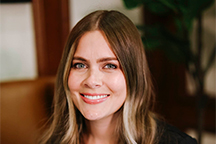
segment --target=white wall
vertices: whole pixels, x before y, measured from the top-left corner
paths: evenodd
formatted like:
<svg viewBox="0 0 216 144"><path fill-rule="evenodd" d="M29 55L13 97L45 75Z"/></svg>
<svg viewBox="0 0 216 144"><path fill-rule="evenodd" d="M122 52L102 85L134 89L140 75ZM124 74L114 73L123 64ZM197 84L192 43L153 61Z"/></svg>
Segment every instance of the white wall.
<svg viewBox="0 0 216 144"><path fill-rule="evenodd" d="M35 52L35 46L34 31L33 24L32 7L30 3L24 3L20 4L14 3L16 4L0 4L0 81L6 81L24 79L32 79L37 77L36 57Z"/></svg>
<svg viewBox="0 0 216 144"><path fill-rule="evenodd" d="M34 34L33 19L33 14L32 7L31 3L15 3L11 4L0 4L0 65L0 82L5 81L17 80L24 79L33 79L37 77L37 72L36 55ZM127 10L124 8L122 0L70 0L70 18L71 28L84 16L90 12L99 9L111 9L118 10L125 14L130 18L131 18L134 23L138 24L142 23L141 8L139 8L132 10Z"/></svg>
<svg viewBox="0 0 216 144"><path fill-rule="evenodd" d="M142 24L142 12L141 14L142 9L141 7L130 10L129 10L124 7L123 0L70 0L70 20L71 28L82 18L86 15L96 10L117 10L123 13L127 16L136 24Z"/></svg>

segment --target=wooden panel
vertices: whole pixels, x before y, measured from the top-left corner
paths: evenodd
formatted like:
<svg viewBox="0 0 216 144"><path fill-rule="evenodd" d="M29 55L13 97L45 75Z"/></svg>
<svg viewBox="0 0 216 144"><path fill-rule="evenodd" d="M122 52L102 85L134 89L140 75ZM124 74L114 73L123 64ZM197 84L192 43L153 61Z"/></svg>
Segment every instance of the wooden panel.
<svg viewBox="0 0 216 144"><path fill-rule="evenodd" d="M43 127L45 123L48 119L50 115L50 110L53 96L54 88L55 77L45 77L43 78L39 78L35 80L28 80L20 81L6 82L0 83L1 90L0 93L1 97L0 98L1 102L0 109L1 116L0 118L1 128L0 126L1 135L0 144L38 144L37 141L38 136L44 131Z"/></svg>
<svg viewBox="0 0 216 144"><path fill-rule="evenodd" d="M35 30L35 34L37 51L38 73L39 77L41 76L54 75L56 74L59 62L60 62L61 56L66 39L69 32L69 19L68 0L33 0L33 7Z"/></svg>

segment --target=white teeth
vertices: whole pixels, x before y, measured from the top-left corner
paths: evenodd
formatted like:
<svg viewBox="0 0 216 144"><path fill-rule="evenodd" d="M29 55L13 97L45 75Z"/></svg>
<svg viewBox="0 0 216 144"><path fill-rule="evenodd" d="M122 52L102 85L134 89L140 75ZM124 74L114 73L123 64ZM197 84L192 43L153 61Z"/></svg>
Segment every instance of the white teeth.
<svg viewBox="0 0 216 144"><path fill-rule="evenodd" d="M109 95L104 95L92 96L85 95L83 96L89 99L98 99L107 97Z"/></svg>

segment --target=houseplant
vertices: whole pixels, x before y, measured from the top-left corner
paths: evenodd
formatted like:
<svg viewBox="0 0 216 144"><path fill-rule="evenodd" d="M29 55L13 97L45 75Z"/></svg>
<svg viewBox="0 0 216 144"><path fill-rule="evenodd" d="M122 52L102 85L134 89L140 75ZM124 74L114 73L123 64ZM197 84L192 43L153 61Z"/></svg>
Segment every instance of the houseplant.
<svg viewBox="0 0 216 144"><path fill-rule="evenodd" d="M206 75L210 68L214 62L215 58L216 47L211 48L210 52L208 56L209 58L207 64L204 66L201 65L203 60L202 55L203 50L207 47L203 47L202 36L203 36L202 23L202 15L204 11L214 3L214 0L123 0L126 8L131 9L143 5L145 9L146 9L153 14L164 17L169 17L174 28L171 29L162 22L157 23L153 25L138 25L137 27L142 33L142 39L146 49L151 50L159 49L163 51L169 59L175 62L182 63L184 64L186 69L193 78L195 82L196 91L195 93L198 100L198 109L199 113L198 122L198 140L201 144L201 139L202 123L203 115L205 104L207 97L204 90L204 83ZM195 53L192 49L191 42L191 36L193 28L193 23L196 19L198 21L196 41L197 45Z"/></svg>

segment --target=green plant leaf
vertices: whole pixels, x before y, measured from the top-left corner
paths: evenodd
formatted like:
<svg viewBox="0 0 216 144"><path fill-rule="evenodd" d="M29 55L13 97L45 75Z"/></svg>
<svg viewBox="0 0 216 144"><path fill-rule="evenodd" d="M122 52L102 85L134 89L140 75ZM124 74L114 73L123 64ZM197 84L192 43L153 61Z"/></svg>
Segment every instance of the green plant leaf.
<svg viewBox="0 0 216 144"><path fill-rule="evenodd" d="M158 48L161 44L158 33L158 29L159 29L157 26L153 27L141 25L138 25L136 26L138 30L142 33L141 38L143 43L146 50L154 50Z"/></svg>
<svg viewBox="0 0 216 144"><path fill-rule="evenodd" d="M189 0L188 11L187 16L191 18L197 17L198 15L202 13L205 9L209 7L213 4L214 0Z"/></svg>
<svg viewBox="0 0 216 144"><path fill-rule="evenodd" d="M175 12L179 11L178 10L178 6L174 3L176 2L172 0L157 0L160 2L168 8Z"/></svg>
<svg viewBox="0 0 216 144"><path fill-rule="evenodd" d="M183 26L183 21L178 18L175 18L174 20L176 28L176 34L183 37L184 35L185 30L186 32L184 25Z"/></svg>
<svg viewBox="0 0 216 144"><path fill-rule="evenodd" d="M186 63L192 59L191 57L192 53L190 50L190 44L187 38L183 37L183 38L173 34L169 32L164 28L159 25L155 25L153 26L137 26L138 29L142 31L144 35L142 37L143 42L146 50L152 50L159 49L163 50L168 58L172 61L180 63Z"/></svg>
<svg viewBox="0 0 216 144"><path fill-rule="evenodd" d="M158 15L164 15L170 12L170 10L167 6L162 3L158 1L152 1L154 2L144 3L144 4L147 9L151 12Z"/></svg>
<svg viewBox="0 0 216 144"><path fill-rule="evenodd" d="M185 49L188 47L186 46L181 47L177 45L176 44L171 42L172 41L166 41L168 42L164 43L163 47L160 47L165 53L168 58L172 61L174 62L187 64L189 59L188 60L188 55L190 55L190 54L185 52Z"/></svg>
<svg viewBox="0 0 216 144"><path fill-rule="evenodd" d="M192 53L190 50L190 43L188 39L187 38L176 35L173 35L173 33L168 32L166 29L158 25L154 25L156 26L147 26L139 27L140 29L141 27L144 32L144 34L145 38L142 38L146 49L149 50L159 49L163 50L169 59L175 62L182 63L186 63L192 60Z"/></svg>
<svg viewBox="0 0 216 144"><path fill-rule="evenodd" d="M161 42L158 40L144 37L142 37L143 45L144 43L144 48L147 50L153 50L157 49L161 46Z"/></svg>
<svg viewBox="0 0 216 144"><path fill-rule="evenodd" d="M158 23L157 25L145 26L137 26L138 29L143 33L142 40L145 46L145 49L152 50L159 48L163 50L169 59L176 62L183 62L187 66L191 63L195 63L195 57L191 50L190 45L190 41L189 36L192 29L192 24L194 19L204 11L208 7L213 4L214 0L123 0L127 8L133 8L143 4L149 11L157 15L168 16L166 15L173 16L176 28L176 31L172 32L164 28L162 23ZM211 65L212 58L210 58L208 65ZM207 71L210 66L207 66L206 69Z"/></svg>
<svg viewBox="0 0 216 144"><path fill-rule="evenodd" d="M136 7L142 4L143 4L142 0L123 0L124 4L126 8L131 9Z"/></svg>
<svg viewBox="0 0 216 144"><path fill-rule="evenodd" d="M190 49L190 42L187 35L184 37L179 37L178 35L174 35L166 30L162 30L163 40L163 47L161 47L165 52L170 59L177 62L181 62L186 64L187 63L191 61L192 61L192 55L193 55L191 50Z"/></svg>
<svg viewBox="0 0 216 144"><path fill-rule="evenodd" d="M211 6L213 4L214 0L189 0L185 1L186 2L180 4L181 15L182 15L185 25L189 31L191 31L192 25L193 20L199 15L207 8Z"/></svg>

